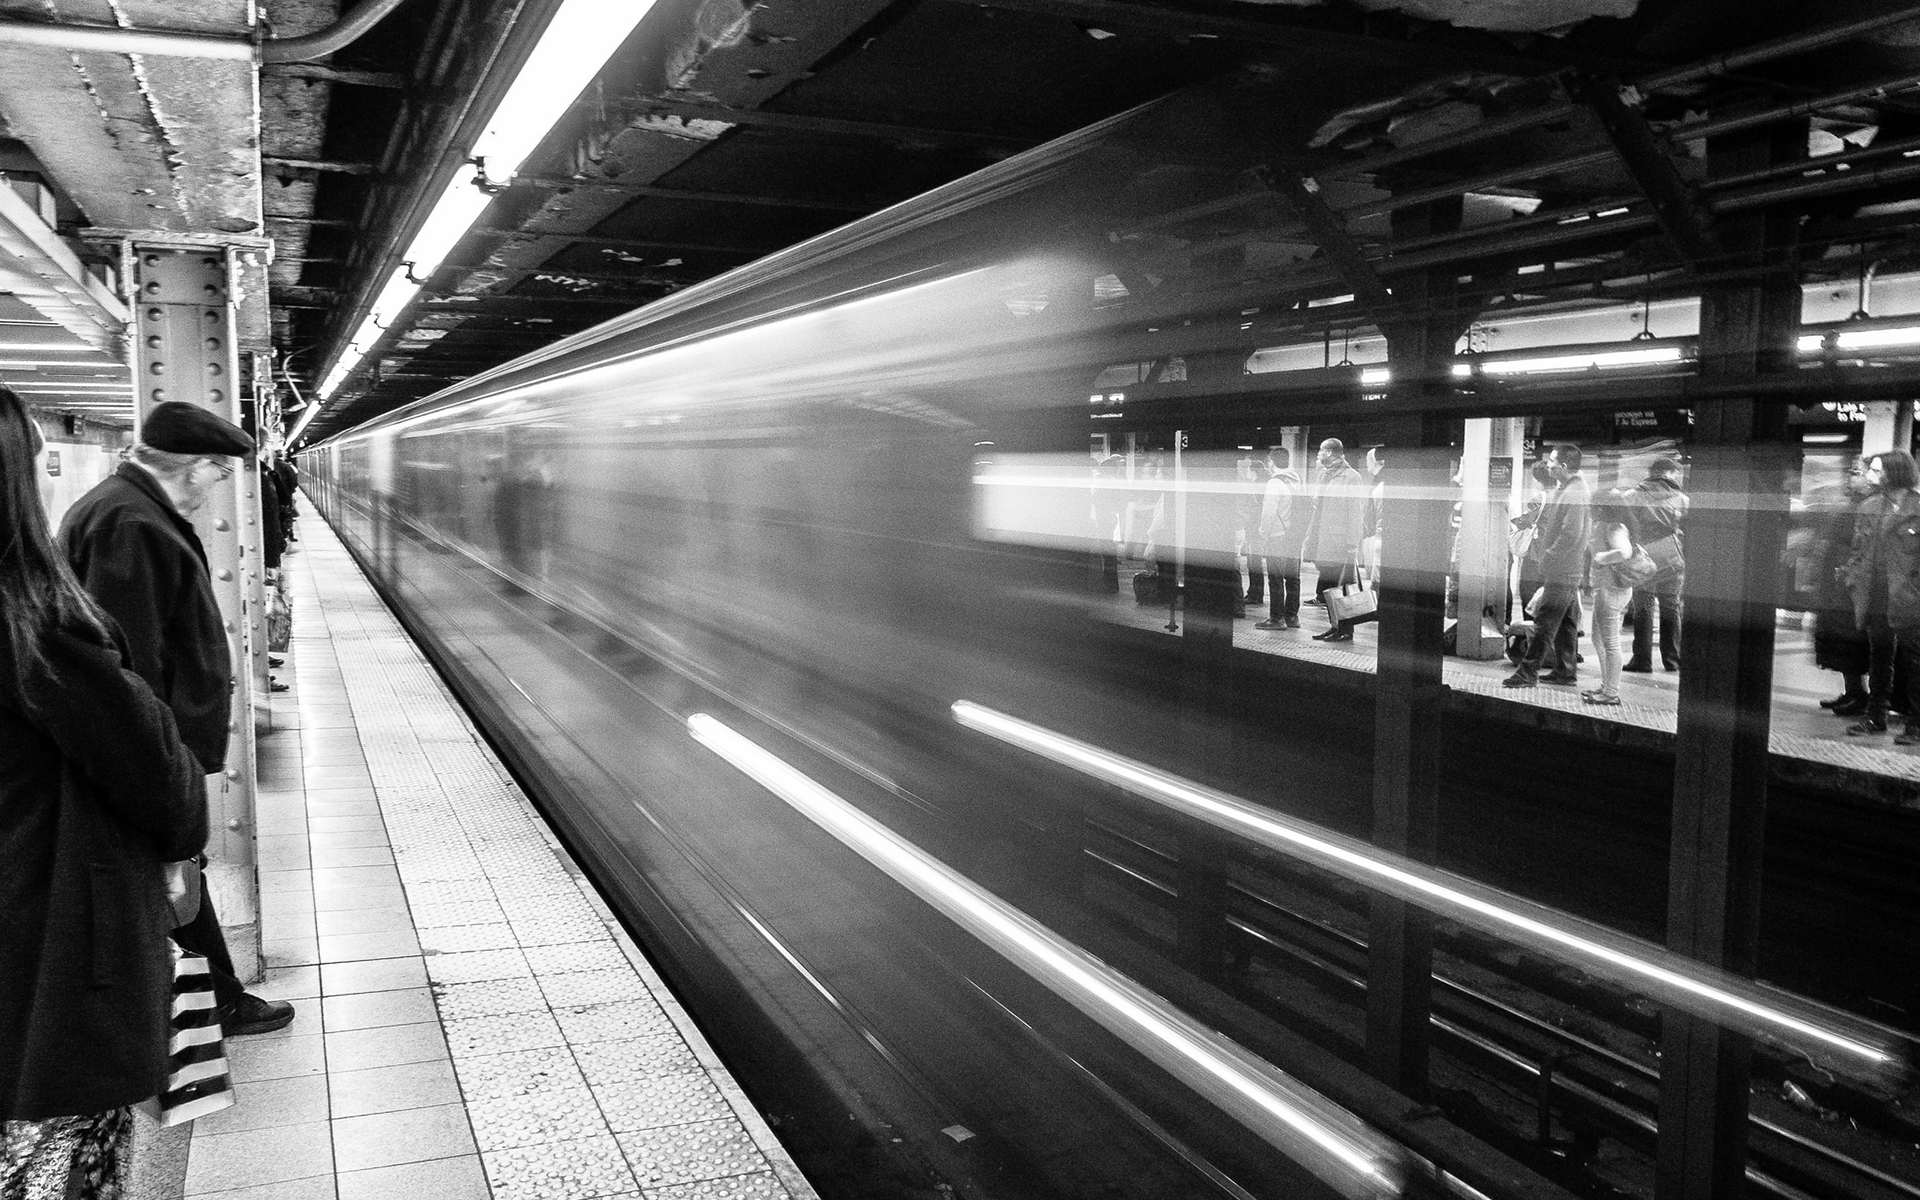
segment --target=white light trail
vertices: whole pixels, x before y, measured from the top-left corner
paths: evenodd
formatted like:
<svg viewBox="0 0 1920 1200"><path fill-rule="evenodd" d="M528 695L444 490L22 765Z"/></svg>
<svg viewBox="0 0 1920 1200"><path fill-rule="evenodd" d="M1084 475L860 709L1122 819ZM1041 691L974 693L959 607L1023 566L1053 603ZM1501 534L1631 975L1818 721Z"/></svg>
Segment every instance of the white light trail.
<svg viewBox="0 0 1920 1200"><path fill-rule="evenodd" d="M956 872L791 766L709 715L700 712L687 719L691 735L968 931L1347 1197L1364 1200L1402 1195L1406 1154L1403 1148L1316 1092L1188 1016L1174 1006Z"/></svg>
<svg viewBox="0 0 1920 1200"><path fill-rule="evenodd" d="M1695 1015L1795 1048L1855 1073L1879 1078L1904 1076L1908 1064L1897 1032L1712 968L1625 934L1267 810L1152 767L968 701L958 701L951 708L959 723L1291 856L1481 930L1536 949Z"/></svg>

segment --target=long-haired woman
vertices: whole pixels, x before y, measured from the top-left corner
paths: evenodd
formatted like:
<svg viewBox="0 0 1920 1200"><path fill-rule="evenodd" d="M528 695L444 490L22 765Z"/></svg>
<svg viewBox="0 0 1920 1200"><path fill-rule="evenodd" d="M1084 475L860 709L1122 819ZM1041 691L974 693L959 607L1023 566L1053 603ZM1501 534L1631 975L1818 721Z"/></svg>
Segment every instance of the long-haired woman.
<svg viewBox="0 0 1920 1200"><path fill-rule="evenodd" d="M52 541L38 483L44 440L18 397L0 386L0 862L0 1131L0 1195L113 1200L121 1194L133 1104L157 1094L165 1081L172 967L166 936L173 923L163 881L163 863L198 854L208 836L203 777L178 736L170 712L126 666L117 630L81 589Z"/></svg>
<svg viewBox="0 0 1920 1200"><path fill-rule="evenodd" d="M1866 632L1869 645L1869 700L1866 714L1846 732L1859 737L1886 732L1897 658L1903 662L1908 692L1908 726L1895 742L1902 745L1920 744L1920 709L1914 703L1920 690L1920 489L1920 472L1911 453L1895 450L1872 455L1867 460L1865 482L1871 494L1861 505L1847 577L1854 601L1856 624Z"/></svg>

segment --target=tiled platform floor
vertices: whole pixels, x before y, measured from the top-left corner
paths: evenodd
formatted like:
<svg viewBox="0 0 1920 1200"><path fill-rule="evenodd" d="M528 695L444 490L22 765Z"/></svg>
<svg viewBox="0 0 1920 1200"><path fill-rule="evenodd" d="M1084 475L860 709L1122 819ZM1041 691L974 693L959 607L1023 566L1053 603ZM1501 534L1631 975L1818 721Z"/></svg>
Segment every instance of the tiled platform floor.
<svg viewBox="0 0 1920 1200"><path fill-rule="evenodd" d="M256 992L296 1003L299 1017L287 1030L228 1042L239 1104L193 1125L184 1194L236 1200L534 1200L814 1197L814 1193L659 979L612 918L322 521L307 515L289 568L297 634L281 676L293 688L272 698L274 731L260 735L259 838L267 980Z"/></svg>

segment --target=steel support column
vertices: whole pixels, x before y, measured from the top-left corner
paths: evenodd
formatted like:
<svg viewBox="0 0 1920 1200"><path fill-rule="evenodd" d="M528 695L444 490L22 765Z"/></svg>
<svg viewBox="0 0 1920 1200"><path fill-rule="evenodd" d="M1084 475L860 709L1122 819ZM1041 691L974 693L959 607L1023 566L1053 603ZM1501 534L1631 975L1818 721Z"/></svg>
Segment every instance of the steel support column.
<svg viewBox="0 0 1920 1200"><path fill-rule="evenodd" d="M1444 686L1442 682L1446 580L1448 572L1451 419L1426 415L1433 393L1450 391L1450 362L1455 342L1471 315L1456 312L1434 276L1396 278L1392 293L1400 308L1419 318L1387 327L1394 408L1404 414L1387 449L1388 461L1378 596L1379 633L1375 699L1373 844L1424 862L1435 858ZM1369 1070L1381 1081L1415 1098L1427 1093L1431 1006L1432 930L1430 914L1397 900L1375 895L1369 906L1366 1043ZM1416 233L1457 226L1461 208L1457 202L1402 211L1394 223Z"/></svg>
<svg viewBox="0 0 1920 1200"><path fill-rule="evenodd" d="M1689 489L1695 499L1688 530L1680 692L1676 736L1667 941L1672 950L1745 975L1754 971L1758 931L1777 579L1787 515L1786 405L1780 401L1737 397L1697 403ZM1656 1193L1660 1200L1734 1199L1743 1191L1750 1054L1749 1041L1707 1022L1668 1011L1663 1020ZM1793 213L1782 212L1723 221L1717 231L1721 246L1744 265L1770 268L1756 287L1710 289L1702 297L1700 348L1703 372L1725 378L1752 378L1791 368L1801 301L1792 250L1798 224ZM1805 154L1806 132L1802 124L1710 142L1709 169L1719 176L1769 166Z"/></svg>
<svg viewBox="0 0 1920 1200"><path fill-rule="evenodd" d="M257 464L250 457L213 491L205 507L191 518L208 556L213 588L227 630L233 671L229 742L224 772L208 778L211 830L207 878L239 976L244 980L258 978L261 966L255 815L255 764L251 628L256 618L252 596L261 569ZM237 424L241 419L239 356L241 303L258 303L264 313L265 296L239 286L241 256L264 257L264 248L251 243L242 249L197 244L184 246L159 234L150 240L136 235L123 244L133 321L130 340L137 423L159 402L182 401L202 406Z"/></svg>

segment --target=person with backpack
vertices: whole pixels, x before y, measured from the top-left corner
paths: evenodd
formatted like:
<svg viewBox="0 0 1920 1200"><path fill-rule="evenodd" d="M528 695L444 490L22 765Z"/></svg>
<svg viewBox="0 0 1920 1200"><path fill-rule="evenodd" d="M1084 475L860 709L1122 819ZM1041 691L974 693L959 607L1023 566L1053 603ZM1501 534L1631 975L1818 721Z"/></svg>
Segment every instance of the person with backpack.
<svg viewBox="0 0 1920 1200"><path fill-rule="evenodd" d="M1676 478L1680 466L1674 459L1662 457L1651 464L1647 478L1630 493L1633 538L1661 568L1659 574L1645 584L1635 588L1630 610L1634 630L1632 655L1622 669L1627 672L1650 673L1654 617L1658 614L1662 665L1667 672L1680 669L1680 630L1685 573L1683 525L1690 508L1690 498L1680 488Z"/></svg>
<svg viewBox="0 0 1920 1200"><path fill-rule="evenodd" d="M1265 463L1268 477L1264 488L1256 531L1257 543L1262 552L1261 560L1269 583L1269 617L1257 623L1256 628L1267 630L1299 628L1300 586L1300 558L1297 552L1301 540L1291 533L1300 486L1299 478L1290 468L1291 452L1283 447L1270 447Z"/></svg>

